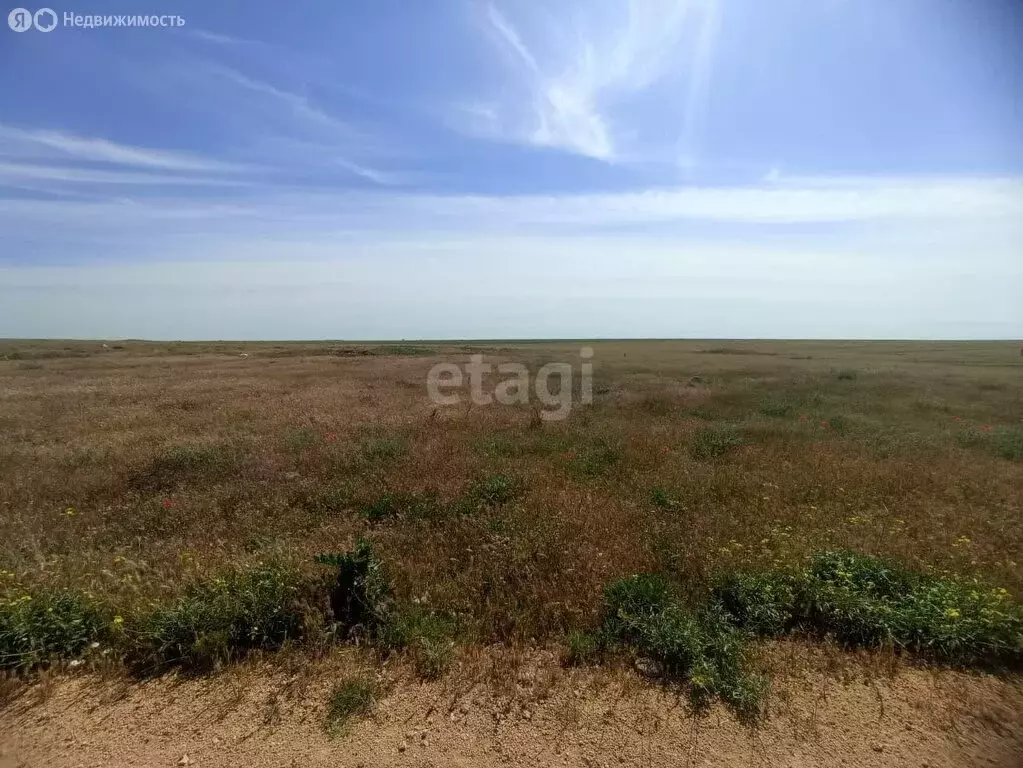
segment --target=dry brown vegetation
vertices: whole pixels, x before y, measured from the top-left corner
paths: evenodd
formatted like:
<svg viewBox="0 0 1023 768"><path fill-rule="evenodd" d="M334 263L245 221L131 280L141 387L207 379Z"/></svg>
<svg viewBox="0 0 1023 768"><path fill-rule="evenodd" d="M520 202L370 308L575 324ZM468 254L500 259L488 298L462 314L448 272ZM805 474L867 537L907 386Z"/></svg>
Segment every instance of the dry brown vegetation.
<svg viewBox="0 0 1023 768"><path fill-rule="evenodd" d="M1013 343L589 341L594 350L593 404L576 406L566 421L544 423L533 406L436 406L427 398L426 373L435 363L481 353L491 362L573 362L578 386L579 343L201 343L0 341L0 601L69 588L116 614L147 615L233 570L244 574L269 565L322 580L315 555L347 552L364 536L383 564L396 604L412 609L387 628L388 648L404 650L422 677L442 674L451 653L446 638L456 635L463 654L490 642L509 648L564 648L573 633L600 625L603 588L614 579L645 571L664 575L684 601L702 602L716 573L797 565L813 552L838 549L890 557L919 572L979 579L1017 596L1023 591L1021 489L1023 477L1023 361ZM162 625L193 619L206 597L192 598L185 616L159 614Z"/></svg>
<svg viewBox="0 0 1023 768"><path fill-rule="evenodd" d="M9 583L75 585L123 603L161 598L228 566L280 558L307 567L312 554L349 549L358 533L372 536L401 596L459 613L479 640L546 641L595 618L602 586L612 577L652 569L667 570L695 590L721 564L781 562L829 545L894 556L926 568L979 576L1018 593L1023 586L1021 501L1022 359L1010 343L596 342L594 404L576 407L568 421L536 425L531 407L500 406L435 408L425 396L426 371L440 359L466 360L471 350L496 361L577 361L578 343L497 345L205 344L9 342L0 349L0 428L1 566ZM384 494L436 494L441 501L455 499L475 482L497 473L514 478L522 495L484 513L429 522L397 518L371 522L348 505L370 504ZM715 429L739 439L715 456Z"/></svg>

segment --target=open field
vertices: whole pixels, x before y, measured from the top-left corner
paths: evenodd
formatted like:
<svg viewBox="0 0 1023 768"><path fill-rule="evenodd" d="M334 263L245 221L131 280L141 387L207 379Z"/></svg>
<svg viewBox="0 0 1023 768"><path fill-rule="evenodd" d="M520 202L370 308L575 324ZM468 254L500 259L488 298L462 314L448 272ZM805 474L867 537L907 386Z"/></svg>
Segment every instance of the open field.
<svg viewBox="0 0 1023 768"><path fill-rule="evenodd" d="M89 671L108 687L124 676L213 669L255 652L329 667L338 654L372 670L394 664L450 693L479 654L550 655L560 681L605 674L635 694L630 717L658 697L628 663L686 693L670 732L695 708L775 729L793 677L829 680L892 675L905 712L917 706L898 680L919 693L920 665L965 668L938 672L935 685L997 686L998 707L920 720L944 732L981 717L989 745L976 754L947 753L931 765L990 759L1007 766L1021 746L1019 679L1023 541L1023 356L1014 342L593 341L593 404L575 404L567 420L543 421L535 405L435 406L426 395L427 372L435 363L483 353L489 362L572 363L577 389L581 342L349 343L203 343L0 341L0 651L8 716L24 724L34 676ZM380 697L407 708L400 695L338 690L317 693L317 715L350 707L364 749ZM831 661L776 662L788 644L810 641ZM54 682L57 703L79 681ZM997 681L972 671L997 671Z"/></svg>

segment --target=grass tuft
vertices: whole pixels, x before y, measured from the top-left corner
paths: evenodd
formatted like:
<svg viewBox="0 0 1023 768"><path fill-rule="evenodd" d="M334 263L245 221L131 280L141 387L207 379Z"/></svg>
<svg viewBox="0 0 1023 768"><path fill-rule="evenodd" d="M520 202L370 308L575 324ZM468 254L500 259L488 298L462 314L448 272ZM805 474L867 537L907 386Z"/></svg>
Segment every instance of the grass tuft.
<svg viewBox="0 0 1023 768"><path fill-rule="evenodd" d="M156 456L143 468L133 473L130 484L139 489L151 491L167 489L187 481L202 481L211 482L221 480L227 477L236 469L238 456L235 451L227 446L174 446L163 451Z"/></svg>
<svg viewBox="0 0 1023 768"><path fill-rule="evenodd" d="M730 452L745 442L743 435L737 428L731 425L726 424L722 425L715 425L701 429L695 433L690 449L691 454L694 458L702 460L717 458Z"/></svg>
<svg viewBox="0 0 1023 768"><path fill-rule="evenodd" d="M424 679L436 679L447 669L453 656L455 637L457 633L457 623L453 618L417 607L393 612L381 627L377 638L383 650L404 652L410 656L417 674Z"/></svg>
<svg viewBox="0 0 1023 768"><path fill-rule="evenodd" d="M325 724L326 731L333 736L340 735L353 718L365 715L371 711L376 699L376 688L372 682L358 677L352 677L337 683L332 689L328 702Z"/></svg>
<svg viewBox="0 0 1023 768"><path fill-rule="evenodd" d="M382 437L368 440L361 445L359 457L364 461L370 464L385 464L404 456L408 451L408 441L401 437Z"/></svg>
<svg viewBox="0 0 1023 768"><path fill-rule="evenodd" d="M651 489L650 494L650 501L656 508L670 512L676 512L683 506L672 490L657 486Z"/></svg>
<svg viewBox="0 0 1023 768"><path fill-rule="evenodd" d="M603 645L601 637L590 632L576 630L568 634L567 645L563 658L563 664L570 666L579 666L598 663L603 655Z"/></svg>
<svg viewBox="0 0 1023 768"><path fill-rule="evenodd" d="M320 433L316 430L310 427L302 427L291 430L285 437L285 445L289 450L297 452L309 449L316 445L320 440Z"/></svg>
<svg viewBox="0 0 1023 768"><path fill-rule="evenodd" d="M468 493L469 499L483 506L498 506L515 500L521 497L524 491L523 483L517 478L507 474L495 474L484 477L472 484Z"/></svg>
<svg viewBox="0 0 1023 768"><path fill-rule="evenodd" d="M758 412L762 415L772 418L785 418L793 415L796 409L794 404L785 400L775 398L771 398L763 401L758 408Z"/></svg>
<svg viewBox="0 0 1023 768"><path fill-rule="evenodd" d="M993 440L993 448L995 453L1002 458L1016 461L1023 460L1023 427L1007 427L999 429L995 432Z"/></svg>
<svg viewBox="0 0 1023 768"><path fill-rule="evenodd" d="M301 499L302 505L311 512L319 514L336 514L348 510L353 504L353 491L350 485L346 483L342 483L320 488Z"/></svg>
<svg viewBox="0 0 1023 768"><path fill-rule="evenodd" d="M411 519L430 520L438 518L443 513L444 507L434 492L413 493L409 492L394 492L385 494L356 505L359 513L372 522L378 522L386 519L400 516Z"/></svg>
<svg viewBox="0 0 1023 768"><path fill-rule="evenodd" d="M605 439L598 439L592 444L581 449L572 457L570 467L573 473L583 478L594 478L606 475L619 463L622 457L622 450Z"/></svg>

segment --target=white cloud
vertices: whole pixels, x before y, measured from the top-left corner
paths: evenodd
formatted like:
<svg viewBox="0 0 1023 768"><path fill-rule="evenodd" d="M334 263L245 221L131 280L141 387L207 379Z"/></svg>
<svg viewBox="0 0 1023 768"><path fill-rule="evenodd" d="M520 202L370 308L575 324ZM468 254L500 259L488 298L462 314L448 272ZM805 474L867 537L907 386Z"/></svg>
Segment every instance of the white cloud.
<svg viewBox="0 0 1023 768"><path fill-rule="evenodd" d="M675 153L694 154L708 85L719 14L716 0L587 0L571 5L524 6L532 9L525 26L517 26L495 4L487 7L484 23L498 50L507 58L512 82L494 86L501 96L472 106L477 115L493 115L493 119L469 122L471 130L484 131L503 139L556 148L611 162L645 152L637 143L645 127L634 122L627 101L646 93L668 76L686 75L685 102L679 106L678 144ZM678 100L670 92L663 97Z"/></svg>
<svg viewBox="0 0 1023 768"><path fill-rule="evenodd" d="M175 171L214 171L237 170L238 166L181 152L146 148L121 144L98 138L83 137L75 134L51 130L24 130L0 124L0 155L16 156L20 159L28 157L61 158L84 161Z"/></svg>
<svg viewBox="0 0 1023 768"><path fill-rule="evenodd" d="M241 147L240 152L255 152L265 161L276 164L314 166L333 165L381 186L400 184L403 176L369 166L361 157L380 153L373 138L364 131L322 109L308 95L291 91L218 64L205 63L202 68L203 76L219 78L257 101L245 105L246 112L252 116L248 149Z"/></svg>
<svg viewBox="0 0 1023 768"><path fill-rule="evenodd" d="M488 10L488 20L494 28L511 47L531 72L538 74L540 72L538 64L532 54L522 42L517 32L494 5L489 5Z"/></svg>
<svg viewBox="0 0 1023 768"><path fill-rule="evenodd" d="M438 213L488 215L510 224L563 224L589 226L695 220L743 223L796 223L845 222L896 219L931 220L938 221L975 218L1023 219L1023 179L985 179L937 178L931 179L841 178L788 180L761 186L737 187L690 187L625 193L548 196L425 198L422 204Z"/></svg>
<svg viewBox="0 0 1023 768"><path fill-rule="evenodd" d="M121 169L109 170L76 167L0 162L0 186L16 186L25 179L47 181L72 184L115 184L146 185L155 187L167 185L218 186L238 186L246 183L235 179L214 178L206 176L179 175L134 171L126 171Z"/></svg>
<svg viewBox="0 0 1023 768"><path fill-rule="evenodd" d="M701 222L753 225L880 223L912 224L917 227L946 225L954 222L1019 229L1018 222L1023 221L1023 179L1016 177L990 178L926 177L854 177L796 178L780 176L757 186L688 187L609 194L490 196L306 190L253 185L245 198L191 200L167 195L133 203L122 211L123 202L86 203L14 200L0 200L0 224L28 216L62 222L121 220L122 224L183 214L219 223L227 211L296 228L354 230L366 232L423 231L481 232L560 231L575 233L604 230L609 227ZM109 179L90 171L44 169L55 179L117 182L124 174L111 174ZM0 175L23 173L32 178L47 178L39 168L0 164ZM165 178L139 175L136 182ZM171 177L181 183L192 183L180 177Z"/></svg>

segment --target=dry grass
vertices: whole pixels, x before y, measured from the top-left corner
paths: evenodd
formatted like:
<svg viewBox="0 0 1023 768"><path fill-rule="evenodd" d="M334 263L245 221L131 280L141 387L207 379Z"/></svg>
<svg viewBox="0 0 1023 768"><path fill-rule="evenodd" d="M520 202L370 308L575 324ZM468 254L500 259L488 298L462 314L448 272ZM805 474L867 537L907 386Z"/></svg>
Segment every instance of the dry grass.
<svg viewBox="0 0 1023 768"><path fill-rule="evenodd" d="M187 587L226 569L271 561L315 571L314 554L349 550L358 535L367 535L384 561L399 600L453 615L467 641L542 644L599 621L602 587L614 578L648 569L665 572L684 590L701 594L719 567L784 565L826 546L896 557L915 567L982 578L1021 595L1023 572L1016 560L1023 549L1022 359L1014 343L708 342L594 342L594 404L576 408L566 422L537 425L531 407L498 405L436 409L426 397L425 376L432 363L482 352L495 362L577 361L578 343L362 345L338 343L174 343L0 342L0 577L9 596L40 587L75 587L126 609L179 597ZM386 494L401 500L426 499L445 513L360 514ZM481 501L470 491L498 474L513 480L514 496Z"/></svg>

